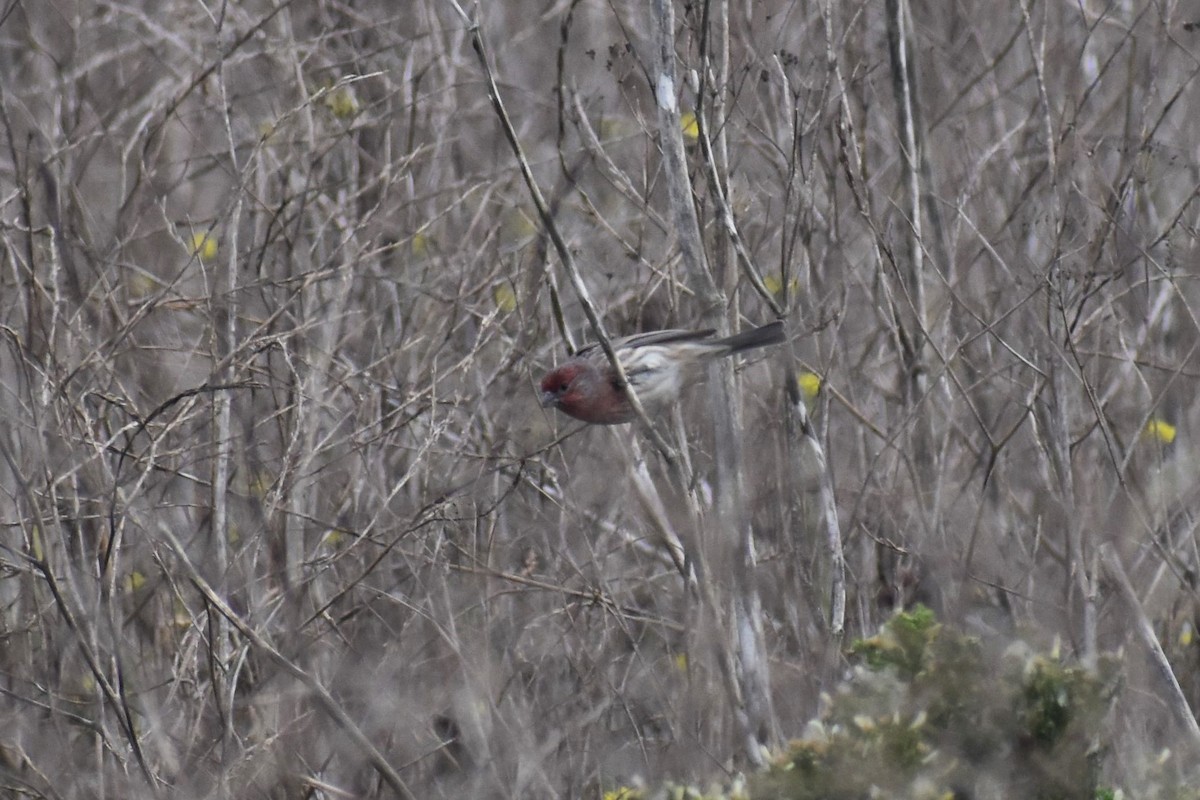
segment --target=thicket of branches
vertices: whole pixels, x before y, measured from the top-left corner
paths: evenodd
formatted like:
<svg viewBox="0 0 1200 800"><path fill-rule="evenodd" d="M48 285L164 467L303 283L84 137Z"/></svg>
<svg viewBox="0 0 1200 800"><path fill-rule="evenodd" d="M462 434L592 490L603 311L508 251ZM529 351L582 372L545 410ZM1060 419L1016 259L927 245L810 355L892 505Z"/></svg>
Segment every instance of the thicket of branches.
<svg viewBox="0 0 1200 800"><path fill-rule="evenodd" d="M459 9L450 0L249 0L245 2L14 0L0 5L0 715L0 784L33 797L581 796L619 782L750 768L802 727L843 668L844 646L917 600L978 636L1055 642L1085 665L1123 647L1127 686L1102 724L1123 746L1114 773L1169 746L1183 760L1198 752L1197 515L1197 196L1200 191L1200 23L1174 3L662 3L492 3ZM665 327L740 329L784 317L790 344L721 368L653 427L584 428L537 407L536 379L575 343L596 338L585 303L612 336Z"/></svg>

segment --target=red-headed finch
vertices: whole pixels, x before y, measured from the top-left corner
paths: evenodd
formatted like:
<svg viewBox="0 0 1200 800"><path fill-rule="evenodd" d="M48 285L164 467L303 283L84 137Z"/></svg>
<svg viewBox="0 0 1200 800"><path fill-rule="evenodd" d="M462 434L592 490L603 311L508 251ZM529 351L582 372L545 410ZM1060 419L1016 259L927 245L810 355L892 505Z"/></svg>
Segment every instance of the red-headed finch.
<svg viewBox="0 0 1200 800"><path fill-rule="evenodd" d="M612 341L613 348L639 401L646 409L678 398L683 388L702 378L708 361L747 350L785 342L784 323L778 321L724 338L714 338L714 330L667 330L643 333ZM543 407L555 407L574 418L593 424L617 424L633 421L635 413L605 354L597 343L582 348L571 358L544 376L541 382L541 403Z"/></svg>

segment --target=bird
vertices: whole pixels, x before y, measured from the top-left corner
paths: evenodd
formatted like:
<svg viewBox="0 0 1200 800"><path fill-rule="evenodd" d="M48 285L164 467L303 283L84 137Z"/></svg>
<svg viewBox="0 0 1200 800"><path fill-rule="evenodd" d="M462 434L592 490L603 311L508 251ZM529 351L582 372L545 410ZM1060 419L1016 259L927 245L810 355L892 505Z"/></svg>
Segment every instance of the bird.
<svg viewBox="0 0 1200 800"><path fill-rule="evenodd" d="M723 338L715 338L715 331L673 329L641 333L612 341L613 348L630 384L644 409L651 409L678 398L684 388L700 379L710 361L744 351L782 343L787 339L782 321L777 321ZM543 408L553 408L584 422L601 425L617 425L635 420L636 414L605 353L596 342L583 347L565 362L547 373L540 382L540 401Z"/></svg>

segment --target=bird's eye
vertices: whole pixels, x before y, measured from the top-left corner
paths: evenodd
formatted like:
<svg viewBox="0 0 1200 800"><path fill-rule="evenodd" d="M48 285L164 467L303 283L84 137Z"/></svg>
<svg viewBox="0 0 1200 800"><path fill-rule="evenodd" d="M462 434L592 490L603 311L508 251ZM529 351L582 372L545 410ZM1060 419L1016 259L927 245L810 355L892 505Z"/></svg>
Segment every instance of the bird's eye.
<svg viewBox="0 0 1200 800"><path fill-rule="evenodd" d="M558 392L565 392L569 388L569 384L565 381L560 384L558 388Z"/></svg>

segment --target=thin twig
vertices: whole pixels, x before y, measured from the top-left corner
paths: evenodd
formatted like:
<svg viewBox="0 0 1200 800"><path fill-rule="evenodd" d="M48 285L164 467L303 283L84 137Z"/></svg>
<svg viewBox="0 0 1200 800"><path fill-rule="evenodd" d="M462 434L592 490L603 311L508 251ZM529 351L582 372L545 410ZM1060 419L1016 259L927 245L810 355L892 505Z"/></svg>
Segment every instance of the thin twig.
<svg viewBox="0 0 1200 800"><path fill-rule="evenodd" d="M320 683L315 677L292 662L273 647L236 613L200 574L181 543L165 523L157 529L182 566L188 578L209 604L259 651L284 672L297 680L310 691L320 707L354 742L384 781L401 797L412 800L416 797L378 749L347 712Z"/></svg>

